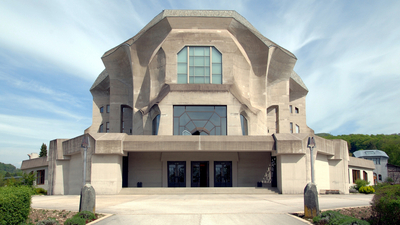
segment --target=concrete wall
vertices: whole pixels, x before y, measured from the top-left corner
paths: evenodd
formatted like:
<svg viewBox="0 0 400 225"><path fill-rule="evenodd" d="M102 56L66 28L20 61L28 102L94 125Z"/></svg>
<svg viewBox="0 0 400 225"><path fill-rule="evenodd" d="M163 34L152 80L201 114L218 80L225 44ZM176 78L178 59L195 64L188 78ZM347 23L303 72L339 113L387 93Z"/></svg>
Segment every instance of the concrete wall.
<svg viewBox="0 0 400 225"><path fill-rule="evenodd" d="M299 155L277 155L278 169L278 188L282 194L299 194L304 192L304 188L307 184L306 173L306 155L299 154Z"/></svg>
<svg viewBox="0 0 400 225"><path fill-rule="evenodd" d="M142 182L143 187L162 187L162 170L161 153L154 152L142 153L130 152L128 160L129 164L128 171L128 187L136 187L138 182Z"/></svg>
<svg viewBox="0 0 400 225"><path fill-rule="evenodd" d="M316 155L315 166L315 181L318 190L325 189L330 189L330 169L327 155L319 154Z"/></svg>
<svg viewBox="0 0 400 225"><path fill-rule="evenodd" d="M256 187L257 182L265 180L266 177L270 177L270 172L268 169L271 163L271 153L267 152L249 152L243 153L239 152L239 158L237 171L238 175L237 177L238 181L238 187ZM270 185L270 181L269 183L264 185Z"/></svg>
<svg viewBox="0 0 400 225"><path fill-rule="evenodd" d="M116 155L92 155L92 166L91 183L95 190L97 194L118 194L122 187L122 156Z"/></svg>

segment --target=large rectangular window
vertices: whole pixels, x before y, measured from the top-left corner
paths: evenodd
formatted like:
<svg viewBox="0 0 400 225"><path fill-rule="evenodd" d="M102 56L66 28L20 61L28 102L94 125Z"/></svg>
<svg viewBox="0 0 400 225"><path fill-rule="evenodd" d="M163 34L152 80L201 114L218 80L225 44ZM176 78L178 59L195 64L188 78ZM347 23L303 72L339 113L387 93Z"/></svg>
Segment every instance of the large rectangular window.
<svg viewBox="0 0 400 225"><path fill-rule="evenodd" d="M37 178L36 182L37 180L37 185L43 185L45 182L45 170L37 170Z"/></svg>
<svg viewBox="0 0 400 225"><path fill-rule="evenodd" d="M353 183L355 183L356 180L360 179L360 170L352 170L353 179Z"/></svg>
<svg viewBox="0 0 400 225"><path fill-rule="evenodd" d="M222 55L215 47L205 46L187 46L182 49L177 55L177 83L183 84L185 83L218 84L222 84Z"/></svg>
<svg viewBox="0 0 400 225"><path fill-rule="evenodd" d="M227 135L227 113L226 106L174 106L174 128L174 135Z"/></svg>

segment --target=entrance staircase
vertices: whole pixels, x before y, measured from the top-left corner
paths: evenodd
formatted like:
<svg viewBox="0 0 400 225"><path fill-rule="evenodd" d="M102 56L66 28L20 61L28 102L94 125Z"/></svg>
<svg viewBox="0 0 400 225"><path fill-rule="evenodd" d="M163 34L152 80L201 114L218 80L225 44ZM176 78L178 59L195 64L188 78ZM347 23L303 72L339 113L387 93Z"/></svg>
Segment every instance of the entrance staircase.
<svg viewBox="0 0 400 225"><path fill-rule="evenodd" d="M226 187L228 188L221 187L191 188L187 188L181 187L183 188L159 187L143 187L139 188L135 187L127 187L129 188L124 188L120 191L119 195L175 195L198 194L279 194L278 188L270 187Z"/></svg>

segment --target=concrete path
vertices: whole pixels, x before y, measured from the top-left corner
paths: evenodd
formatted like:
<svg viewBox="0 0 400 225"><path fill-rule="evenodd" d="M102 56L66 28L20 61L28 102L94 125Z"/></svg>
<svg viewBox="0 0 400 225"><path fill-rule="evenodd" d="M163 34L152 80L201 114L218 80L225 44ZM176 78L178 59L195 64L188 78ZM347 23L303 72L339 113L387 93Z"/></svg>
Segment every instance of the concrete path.
<svg viewBox="0 0 400 225"><path fill-rule="evenodd" d="M236 194L232 195L224 194L194 194L192 195L98 195L96 199L96 212L103 213L116 214L95 224L99 225L112 224L144 224L183 224L187 225L192 224L217 224L221 225L228 224L308 224L286 213L303 211L303 195L246 195ZM351 194L353 195L319 195L320 209L330 209L346 207L363 206L368 206L374 195ZM78 211L79 205L79 196L76 195L70 196L34 196L32 200L32 208L61 209L73 211Z"/></svg>

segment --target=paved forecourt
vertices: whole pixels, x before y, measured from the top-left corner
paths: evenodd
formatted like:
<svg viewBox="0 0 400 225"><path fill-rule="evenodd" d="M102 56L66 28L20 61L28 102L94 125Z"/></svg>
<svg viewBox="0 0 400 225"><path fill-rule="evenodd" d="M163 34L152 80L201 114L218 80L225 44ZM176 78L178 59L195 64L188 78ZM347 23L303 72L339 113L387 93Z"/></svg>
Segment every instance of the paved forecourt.
<svg viewBox="0 0 400 225"><path fill-rule="evenodd" d="M305 222L286 213L304 211L303 199L303 195L293 195L221 194L192 194L190 195L98 195L96 198L96 212L103 213L116 214L106 219L95 224L98 224L200 224L308 224ZM345 207L368 206L374 195L350 194L352 195L319 195L320 210ZM40 208L78 211L79 205L79 196L75 195L67 195L65 196L34 196L32 200L32 208Z"/></svg>

